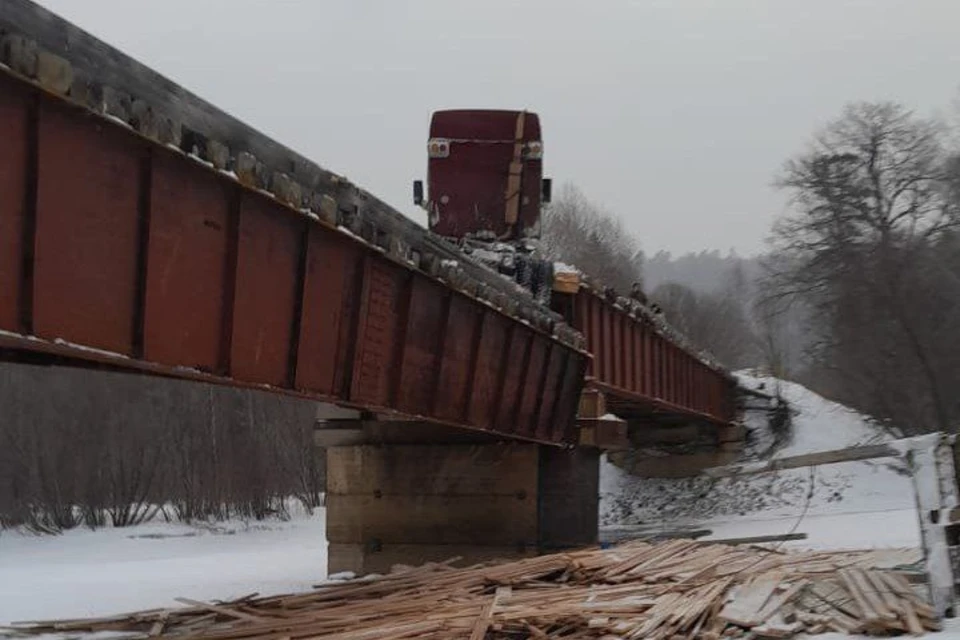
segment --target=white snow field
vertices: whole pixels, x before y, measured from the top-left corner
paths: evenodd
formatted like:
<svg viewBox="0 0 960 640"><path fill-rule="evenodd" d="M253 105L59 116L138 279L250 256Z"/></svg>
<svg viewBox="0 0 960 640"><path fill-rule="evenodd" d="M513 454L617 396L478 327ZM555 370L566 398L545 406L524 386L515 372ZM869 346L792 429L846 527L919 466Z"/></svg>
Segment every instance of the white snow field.
<svg viewBox="0 0 960 640"><path fill-rule="evenodd" d="M601 469L601 525L640 525L651 529L706 528L714 532L704 540L767 534L806 533L809 538L784 545L810 548L917 547L920 543L918 518L915 508L912 484L898 460L848 462L809 469L797 469L737 478L712 479L705 477L674 479L644 479L631 476L604 460ZM799 385L780 381L781 392L795 410L792 439L772 455L782 457L839 449L894 439L860 414L825 399ZM740 374L741 381L756 389L762 382L769 393L779 381ZM754 439L761 441L771 438L758 416L751 416L750 423Z"/></svg>
<svg viewBox="0 0 960 640"><path fill-rule="evenodd" d="M297 511L287 523L276 520L258 523L228 522L206 526L154 523L128 528L70 531L58 536L36 536L7 531L0 534L0 625L29 620L99 616L153 608L181 606L174 599L180 597L202 600L226 600L257 592L263 595L305 590L326 579L326 547L324 510L318 508L313 515Z"/></svg>
<svg viewBox="0 0 960 640"><path fill-rule="evenodd" d="M115 614L142 609L177 606L175 597L221 601L253 593L270 594L303 590L326 579L326 547L323 509L311 514L296 512L290 520L255 523L231 522L207 526L153 523L127 529L77 530L58 536L34 536L15 531L0 532L0 625L16 621ZM788 546L825 548L918 547L919 534L910 481L891 461L853 462L819 468L812 473L805 469L742 478L711 481L705 479L653 480L630 477L604 460L601 470L601 524L639 524L666 529L688 526L713 530L712 539L792 532L807 533L808 539L790 542ZM774 455L781 456L840 448L889 439L862 416L794 384L781 383L783 392L796 409L794 439ZM960 638L960 625L951 620L939 637ZM777 381L740 375L747 384L773 386ZM752 420L756 439L764 438L763 426Z"/></svg>

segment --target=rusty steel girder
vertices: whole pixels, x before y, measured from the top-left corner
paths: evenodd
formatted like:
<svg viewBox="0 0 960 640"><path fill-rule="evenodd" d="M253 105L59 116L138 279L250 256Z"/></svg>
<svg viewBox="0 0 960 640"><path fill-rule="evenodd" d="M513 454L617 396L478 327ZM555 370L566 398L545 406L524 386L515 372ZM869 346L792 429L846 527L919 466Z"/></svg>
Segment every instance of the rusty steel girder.
<svg viewBox="0 0 960 640"><path fill-rule="evenodd" d="M592 356L586 372L587 385L607 393L609 405L616 408L616 414L623 418L657 417L669 420L693 419L716 424L730 424L736 419L736 381L729 373L693 354L670 338L648 318L627 309L584 285L573 294L559 294L558 306L564 307L571 325L585 336L588 350Z"/></svg>
<svg viewBox="0 0 960 640"><path fill-rule="evenodd" d="M391 253L202 161L60 97L10 70L0 72L0 306L0 355L15 357L27 352L170 376L294 393L365 410L398 414L553 444L576 442L575 415L588 355L529 321L523 321Z"/></svg>

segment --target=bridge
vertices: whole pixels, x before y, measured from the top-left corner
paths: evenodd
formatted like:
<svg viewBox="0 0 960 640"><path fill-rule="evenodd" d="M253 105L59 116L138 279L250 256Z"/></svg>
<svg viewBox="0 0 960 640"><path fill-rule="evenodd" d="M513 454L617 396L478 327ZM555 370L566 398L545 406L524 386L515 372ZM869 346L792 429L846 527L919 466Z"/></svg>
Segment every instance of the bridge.
<svg viewBox="0 0 960 640"><path fill-rule="evenodd" d="M629 448L633 432L693 425L718 438L735 427L734 380L720 368L694 353L640 307L585 280L559 285L550 308L350 182L262 135L29 0L7 0L0 9L0 262L0 360L89 367L255 388L307 397L347 410L346 418L325 420L318 438L328 447L328 533L331 570L379 571L396 562L522 554L596 541L598 454L606 448Z"/></svg>

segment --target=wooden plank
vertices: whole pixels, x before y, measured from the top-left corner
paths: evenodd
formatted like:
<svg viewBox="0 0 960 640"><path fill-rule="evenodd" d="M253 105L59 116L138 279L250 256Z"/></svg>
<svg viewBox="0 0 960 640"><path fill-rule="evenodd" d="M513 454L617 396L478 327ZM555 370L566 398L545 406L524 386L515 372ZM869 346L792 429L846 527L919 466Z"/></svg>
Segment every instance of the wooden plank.
<svg viewBox="0 0 960 640"><path fill-rule="evenodd" d="M592 389L586 389L581 393L579 401L578 414L578 418L600 418L607 413L606 395L602 392Z"/></svg>
<svg viewBox="0 0 960 640"><path fill-rule="evenodd" d="M580 436L580 445L612 450L627 450L633 447L628 435L628 425L624 420L594 419L581 419L576 420Z"/></svg>
<svg viewBox="0 0 960 640"><path fill-rule="evenodd" d="M839 576L856 603L860 613L860 619L869 624L879 622L880 618L879 614L874 610L869 602L853 580L848 571L840 570Z"/></svg>
<svg viewBox="0 0 960 640"><path fill-rule="evenodd" d="M731 549L717 545L708 548L685 540L655 545L637 542L606 550L593 548L493 564L478 564L465 559L459 569L446 562L427 562L417 567L390 567L383 564L390 551L374 551L365 545L331 545L331 570L340 570L345 549L354 553L363 572L375 571L384 575L331 582L302 593L262 597L249 596L229 602L199 603L188 609L155 610L108 618L32 623L26 633L52 633L161 630L169 636L219 638L299 638L378 639L414 637L436 640L495 637L635 638L648 637L660 640L785 637L828 630L879 635L908 632L917 634L940 627L911 603L902 618L862 623L862 610L851 604L836 571L810 584L801 575L810 568L844 565L874 567L885 560L873 552L796 552L775 554L755 549ZM709 576L712 568L746 560L745 568L721 578ZM895 573L869 568L883 584ZM444 561L454 548L440 546L433 552ZM730 623L723 618L732 611L740 623ZM859 568L845 573L854 583Z"/></svg>
<svg viewBox="0 0 960 640"><path fill-rule="evenodd" d="M793 533L789 534L776 534L747 537L705 540L701 542L705 544L721 544L730 545L753 544L784 541L798 540L802 540L808 537L806 533Z"/></svg>
<svg viewBox="0 0 960 640"><path fill-rule="evenodd" d="M553 289L557 293L574 294L578 292L580 288L580 279L579 274L568 272L559 272L554 274Z"/></svg>
<svg viewBox="0 0 960 640"><path fill-rule="evenodd" d="M485 604L473 628L470 636L470 640L483 640L490 625L492 615L494 609L497 605L499 599L506 597L509 592L510 588L501 586L497 588L496 592L489 602Z"/></svg>
<svg viewBox="0 0 960 640"><path fill-rule="evenodd" d="M175 598L175 600L180 603L199 608L208 610L228 617L236 618L254 622L262 622L264 619L260 617L245 613L229 608L181 597Z"/></svg>
<svg viewBox="0 0 960 640"><path fill-rule="evenodd" d="M820 466L845 462L868 460L891 457L898 457L902 455L901 450L892 444L880 444L807 454L770 460L765 462L714 468L704 470L704 474L713 477L727 477L756 474L810 466Z"/></svg>
<svg viewBox="0 0 960 640"><path fill-rule="evenodd" d="M801 580L792 585L783 593L775 596L768 601L758 612L756 618L759 624L766 621L788 603L810 584L810 580Z"/></svg>
<svg viewBox="0 0 960 640"><path fill-rule="evenodd" d="M757 615L766 604L783 578L779 573L762 577L752 584L743 586L742 591L737 593L734 600L723 608L719 616L722 620L745 627L750 627L758 624Z"/></svg>
<svg viewBox="0 0 960 640"><path fill-rule="evenodd" d="M907 627L911 635L916 636L924 635L924 629L918 617L915 609L911 603L904 601L902 606L904 611L904 616Z"/></svg>

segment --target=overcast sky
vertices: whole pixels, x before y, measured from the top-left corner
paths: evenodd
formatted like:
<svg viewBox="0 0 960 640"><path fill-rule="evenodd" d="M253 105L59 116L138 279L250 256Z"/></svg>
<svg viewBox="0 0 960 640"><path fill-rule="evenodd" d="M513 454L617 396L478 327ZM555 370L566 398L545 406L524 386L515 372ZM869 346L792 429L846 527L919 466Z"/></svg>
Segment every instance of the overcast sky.
<svg viewBox="0 0 960 640"><path fill-rule="evenodd" d="M411 181L425 176L427 128L431 111L443 108L526 108L541 114L547 172L557 183L574 182L592 199L621 215L647 252L734 248L743 255L760 251L773 219L784 209L783 196L769 186L782 161L801 149L811 134L853 99L895 99L926 113L949 109L960 85L960 3L956 0L627 1L623 0L485 0L39 0L45 6L328 169L343 174L419 221L425 221L411 202Z"/></svg>

